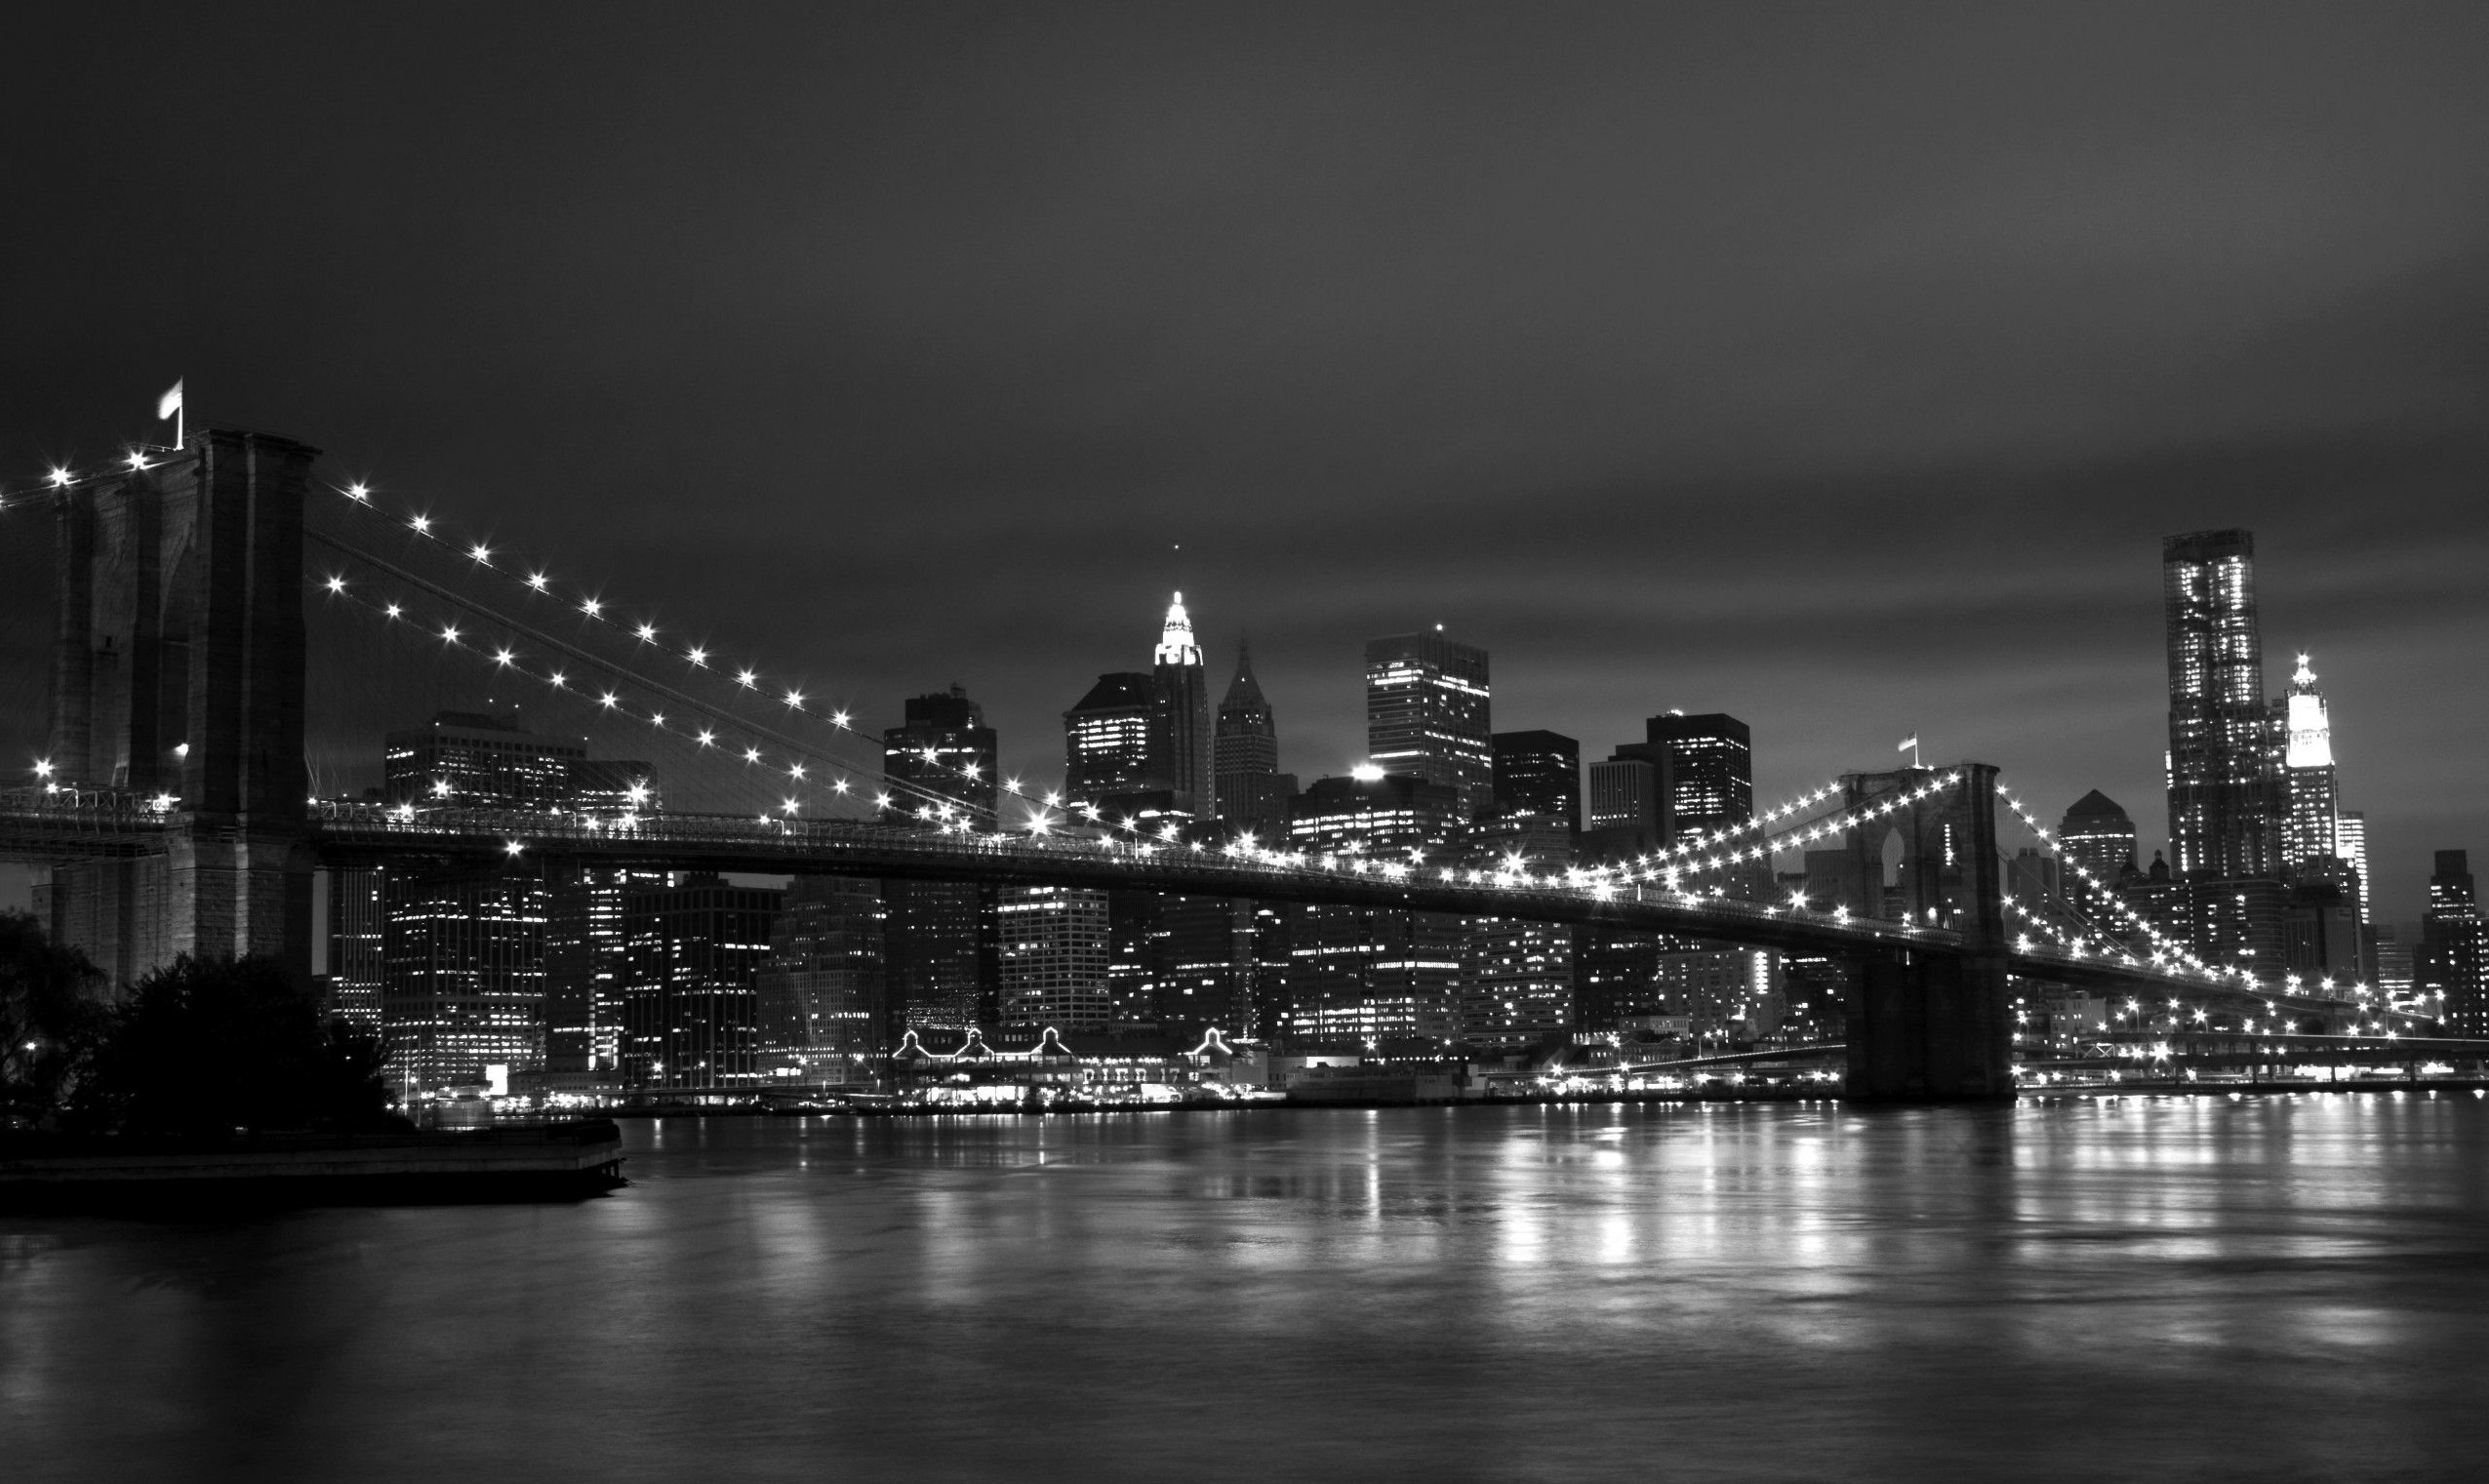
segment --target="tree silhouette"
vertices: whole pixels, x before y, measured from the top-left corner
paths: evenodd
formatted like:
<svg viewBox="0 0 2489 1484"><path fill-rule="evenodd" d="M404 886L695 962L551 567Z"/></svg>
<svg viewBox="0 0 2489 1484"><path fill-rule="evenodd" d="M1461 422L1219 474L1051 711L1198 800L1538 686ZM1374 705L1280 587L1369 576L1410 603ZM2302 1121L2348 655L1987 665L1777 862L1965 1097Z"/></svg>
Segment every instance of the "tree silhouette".
<svg viewBox="0 0 2489 1484"><path fill-rule="evenodd" d="M100 972L77 949L50 942L33 916L20 912L0 913L0 1127L41 1126L53 1121L79 1084L110 1021Z"/></svg>
<svg viewBox="0 0 2489 1484"><path fill-rule="evenodd" d="M314 1002L273 959L201 960L186 956L143 979L116 1012L75 1098L76 1122L87 1127L137 1133L222 1136L241 1131L375 1131L408 1126L388 1111L381 1043L338 1022L324 1023Z"/></svg>

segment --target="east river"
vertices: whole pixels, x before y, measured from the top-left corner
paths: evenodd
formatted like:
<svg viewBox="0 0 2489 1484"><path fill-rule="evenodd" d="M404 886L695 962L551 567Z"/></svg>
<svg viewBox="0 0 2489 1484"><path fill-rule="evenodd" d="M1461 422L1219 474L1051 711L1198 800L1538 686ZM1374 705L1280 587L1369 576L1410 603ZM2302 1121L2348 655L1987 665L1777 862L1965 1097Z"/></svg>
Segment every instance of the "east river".
<svg viewBox="0 0 2489 1484"><path fill-rule="evenodd" d="M2469 1096L2309 1096L2027 1103L2011 1110L1847 1110L1834 1104L1441 1108L850 1121L730 1119L628 1123L631 1187L578 1206L325 1210L203 1222L0 1217L0 1478L32 1479L700 1480L2489 1479L2489 1104Z"/></svg>

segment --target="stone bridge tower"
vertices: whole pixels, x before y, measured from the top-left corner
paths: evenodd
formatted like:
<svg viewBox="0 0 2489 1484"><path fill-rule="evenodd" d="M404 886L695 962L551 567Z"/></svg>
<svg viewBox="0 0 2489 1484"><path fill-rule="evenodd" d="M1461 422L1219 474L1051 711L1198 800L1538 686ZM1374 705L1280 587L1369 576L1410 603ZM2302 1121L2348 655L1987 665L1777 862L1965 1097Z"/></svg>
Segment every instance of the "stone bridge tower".
<svg viewBox="0 0 2489 1484"><path fill-rule="evenodd" d="M310 962L313 856L305 838L303 516L314 448L265 434L211 429L146 467L89 478L55 493L59 609L49 746L55 779L68 785L176 796L175 825L160 854L38 868L36 907L55 936L83 949L121 986L184 952L203 957L275 956L307 977Z"/></svg>
<svg viewBox="0 0 2489 1484"><path fill-rule="evenodd" d="M2001 1101L2013 1097L2006 928L1994 813L1996 768L1968 762L1947 770L1914 769L1844 776L1845 806L1855 811L1927 784L1951 772L1960 782L1847 834L1838 891L1853 914L1905 921L1959 935L1959 946L1864 953L1851 980L1846 1006L1847 1097L1874 1101Z"/></svg>

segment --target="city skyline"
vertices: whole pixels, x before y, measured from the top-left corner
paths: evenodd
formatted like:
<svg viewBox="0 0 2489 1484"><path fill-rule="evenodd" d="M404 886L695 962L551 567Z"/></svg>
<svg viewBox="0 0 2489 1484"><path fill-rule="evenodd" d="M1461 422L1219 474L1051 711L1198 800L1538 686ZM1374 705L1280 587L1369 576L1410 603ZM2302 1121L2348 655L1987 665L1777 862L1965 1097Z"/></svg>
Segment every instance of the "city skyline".
<svg viewBox="0 0 2489 1484"><path fill-rule="evenodd" d="M2268 648L2315 653L2385 901L2415 901L2435 848L2489 848L2489 804L2468 776L2489 688L2464 683L2489 646L2473 493L2489 481L2489 391L2464 346L2483 322L2489 193L2451 140L2489 133L2460 59L2489 51L2476 12L2341 38L2308 19L2239 14L2236 26L2022 15L1971 26L1920 12L1785 34L1736 15L1610 17L1562 30L1465 16L1418 56L1384 20L978 21L835 22L791 45L711 18L614 26L586 60L548 17L504 16L481 52L393 21L353 37L169 12L133 48L69 12L23 19L22 54L112 59L117 106L89 118L77 65L39 70L8 101L23 137L60 140L16 197L25 220L78 224L10 238L7 487L153 435L156 394L182 378L191 421L276 428L322 444L333 467L683 620L894 724L900 699L959 681L988 708L1014 768L1033 767L1081 666L1127 668L1132 620L1183 589L1218 664L1245 633L1301 772L1352 763L1364 716L1338 660L1368 638L1440 623L1498 655L1502 721L1612 744L1657 710L1727 711L1755 729L1762 794L1862 765L1914 731L1933 756L1995 758L2054 809L2096 787L2136 811L2160 791L2156 540L2233 525L2259 532ZM0 717L39 711L39 541L0 515ZM94 234L136 198L194 224L190 233ZM502 88L536 55L565 63Z"/></svg>

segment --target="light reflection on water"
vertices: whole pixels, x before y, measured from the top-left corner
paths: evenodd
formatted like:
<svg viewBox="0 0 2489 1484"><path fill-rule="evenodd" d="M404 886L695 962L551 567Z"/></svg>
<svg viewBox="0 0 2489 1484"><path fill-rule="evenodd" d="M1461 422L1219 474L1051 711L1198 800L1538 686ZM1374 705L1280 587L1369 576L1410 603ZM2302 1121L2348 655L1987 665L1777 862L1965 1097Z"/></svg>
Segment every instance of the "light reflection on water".
<svg viewBox="0 0 2489 1484"><path fill-rule="evenodd" d="M1293 1111L1029 1119L631 1123L633 1188L579 1207L332 1211L189 1223L0 1218L0 1474L23 1478L1167 1478L1172 1477L2476 1478L2470 1431L2489 1363L2489 1108L2470 1099L2313 1097L2031 1103L2010 1110L1851 1110L1831 1104Z"/></svg>

